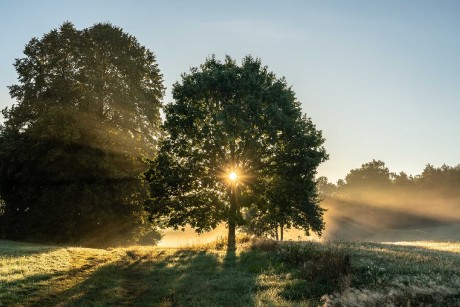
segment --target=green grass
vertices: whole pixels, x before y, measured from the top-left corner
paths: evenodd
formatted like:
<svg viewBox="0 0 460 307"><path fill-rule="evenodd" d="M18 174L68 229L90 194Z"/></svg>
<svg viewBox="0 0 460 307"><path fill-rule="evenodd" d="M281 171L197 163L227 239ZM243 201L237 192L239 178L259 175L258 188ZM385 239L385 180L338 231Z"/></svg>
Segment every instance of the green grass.
<svg viewBox="0 0 460 307"><path fill-rule="evenodd" d="M384 305L405 306L431 305L436 306L460 306L460 243L415 242L398 244L343 242L325 244L309 243L275 244L271 242L248 242L234 254L227 254L220 243L176 249L169 248L141 247L98 249L36 245L6 241L0 241L0 306L40 305L81 306L131 305L144 306L315 306L322 304L329 306L380 306Z"/></svg>

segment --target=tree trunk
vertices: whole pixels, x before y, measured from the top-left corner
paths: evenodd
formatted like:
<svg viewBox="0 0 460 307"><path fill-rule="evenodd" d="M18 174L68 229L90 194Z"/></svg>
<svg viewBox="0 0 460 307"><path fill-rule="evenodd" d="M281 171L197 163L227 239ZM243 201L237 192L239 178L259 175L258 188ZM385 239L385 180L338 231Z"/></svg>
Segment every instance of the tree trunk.
<svg viewBox="0 0 460 307"><path fill-rule="evenodd" d="M236 190L236 186L233 185L232 188L230 198L230 209L228 221L228 242L227 251L235 251L236 249L236 221L237 207Z"/></svg>
<svg viewBox="0 0 460 307"><path fill-rule="evenodd" d="M278 226L275 226L275 236L277 242L279 240L278 231Z"/></svg>
<svg viewBox="0 0 460 307"><path fill-rule="evenodd" d="M284 225L282 224L280 224L280 238L282 242L284 238Z"/></svg>

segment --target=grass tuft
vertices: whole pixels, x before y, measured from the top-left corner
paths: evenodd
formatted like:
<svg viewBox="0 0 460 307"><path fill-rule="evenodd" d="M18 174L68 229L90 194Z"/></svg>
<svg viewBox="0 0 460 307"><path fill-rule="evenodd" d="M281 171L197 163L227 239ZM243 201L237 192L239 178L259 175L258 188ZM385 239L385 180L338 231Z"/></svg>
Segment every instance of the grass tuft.
<svg viewBox="0 0 460 307"><path fill-rule="evenodd" d="M225 248L225 237L206 245L177 248L164 248L143 246L103 249L51 246L4 241L0 241L0 305L43 306L65 305L78 306L132 305L143 306L317 306L420 306L460 306L460 242L402 242L394 244L350 242L323 243L291 242L278 242L243 236L238 239L237 253L226 253Z"/></svg>

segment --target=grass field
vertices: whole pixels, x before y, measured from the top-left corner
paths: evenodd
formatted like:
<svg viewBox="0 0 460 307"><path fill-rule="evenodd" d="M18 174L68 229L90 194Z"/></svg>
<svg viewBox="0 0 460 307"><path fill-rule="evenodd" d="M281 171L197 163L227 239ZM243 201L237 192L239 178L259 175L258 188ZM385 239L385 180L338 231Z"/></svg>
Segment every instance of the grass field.
<svg viewBox="0 0 460 307"><path fill-rule="evenodd" d="M345 242L329 243L295 243L277 244L272 242L243 240L237 254L227 254L222 248L222 242L183 248L137 247L106 249L95 249L37 245L0 240L0 306L26 305L61 306L104 306L108 305L175 306L345 306L460 306L460 242L420 242L374 243Z"/></svg>

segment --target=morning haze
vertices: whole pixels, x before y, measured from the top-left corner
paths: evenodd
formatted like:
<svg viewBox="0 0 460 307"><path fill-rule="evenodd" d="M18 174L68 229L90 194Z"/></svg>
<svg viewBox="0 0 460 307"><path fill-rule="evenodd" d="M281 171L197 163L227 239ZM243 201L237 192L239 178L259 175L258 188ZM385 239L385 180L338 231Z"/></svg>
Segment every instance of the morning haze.
<svg viewBox="0 0 460 307"><path fill-rule="evenodd" d="M0 29L3 40L0 59L0 290L0 306L97 306L114 305L145 306L460 306L460 145L458 141L460 105L460 39L460 3L456 1L257 1L87 1L72 2L19 0L0 4Z"/></svg>

